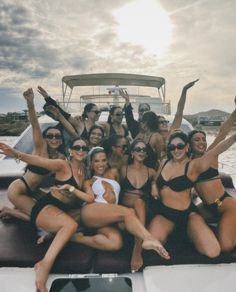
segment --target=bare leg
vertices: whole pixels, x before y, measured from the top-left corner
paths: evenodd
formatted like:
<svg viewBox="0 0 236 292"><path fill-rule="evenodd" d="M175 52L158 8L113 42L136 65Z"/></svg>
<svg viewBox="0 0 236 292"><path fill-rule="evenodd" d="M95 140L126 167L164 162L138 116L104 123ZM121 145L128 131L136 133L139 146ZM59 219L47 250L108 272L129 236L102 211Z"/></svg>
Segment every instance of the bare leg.
<svg viewBox="0 0 236 292"><path fill-rule="evenodd" d="M30 221L30 216L29 216L26 214L17 209L13 208L11 208L4 206L0 211L0 219L3 219L16 218L26 221Z"/></svg>
<svg viewBox="0 0 236 292"><path fill-rule="evenodd" d="M138 271L143 265L142 250L142 240L139 238L135 237L135 240L132 254L131 263L131 271L134 272ZM134 203L134 208L135 212L141 223L145 226L145 223L146 209L145 203L142 199L138 198L137 198Z"/></svg>
<svg viewBox="0 0 236 292"><path fill-rule="evenodd" d="M141 223L135 215L133 210L119 205L111 204L105 204L93 203L89 204L82 208L81 214L81 218L84 223L87 227L96 228L100 228L115 223L123 222L127 231L133 235L142 239L143 240L142 247L145 249L152 249L159 253L163 258L169 259L168 252L164 248L160 242L153 237Z"/></svg>
<svg viewBox="0 0 236 292"><path fill-rule="evenodd" d="M208 227L204 220L200 215L196 213L191 213L193 214L190 214L188 223L187 228L187 232L189 237L194 244L199 253L200 253L209 257L209 258L213 258L219 256L220 252L220 246L218 241L212 230Z"/></svg>
<svg viewBox="0 0 236 292"><path fill-rule="evenodd" d="M115 251L121 249L123 242L122 237L120 233L116 228L112 227L104 227L97 230L98 234L91 236L85 236L81 233L77 233L73 235L71 240L80 243L84 244L97 249L104 250Z"/></svg>
<svg viewBox="0 0 236 292"><path fill-rule="evenodd" d="M49 273L54 262L57 256L66 243L70 240L71 236L76 232L78 224L70 217L62 211L54 206L48 205L42 209L38 216L36 221L36 225L41 228L48 232L56 233L54 238L43 259L37 263L36 263L35 267L36 277L36 286L39 292L48 292L46 285Z"/></svg>
<svg viewBox="0 0 236 292"><path fill-rule="evenodd" d="M230 252L231 251L235 248L236 244L236 200L229 198L225 199L221 208L223 209L223 214L219 223L218 228L218 237L222 251L226 252Z"/></svg>

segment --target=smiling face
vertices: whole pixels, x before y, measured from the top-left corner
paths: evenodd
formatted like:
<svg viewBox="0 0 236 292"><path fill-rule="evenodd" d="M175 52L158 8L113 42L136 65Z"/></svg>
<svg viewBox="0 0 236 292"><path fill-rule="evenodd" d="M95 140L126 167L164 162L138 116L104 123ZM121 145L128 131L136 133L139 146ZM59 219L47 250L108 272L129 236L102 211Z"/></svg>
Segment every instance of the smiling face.
<svg viewBox="0 0 236 292"><path fill-rule="evenodd" d="M89 141L91 144L91 145L95 146L100 145L101 141L103 137L103 134L101 129L97 128L96 128L92 130L90 135L89 137Z"/></svg>
<svg viewBox="0 0 236 292"><path fill-rule="evenodd" d="M112 146L112 153L116 155L116 156L120 156L122 159L124 155L128 148L127 142L125 138L122 138L117 141L116 145Z"/></svg>
<svg viewBox="0 0 236 292"><path fill-rule="evenodd" d="M193 135L190 142L191 144L191 149L193 153L193 154L198 155L203 155L205 152L207 148L206 136L203 133L199 132Z"/></svg>
<svg viewBox="0 0 236 292"><path fill-rule="evenodd" d="M80 140L76 140L73 144L70 149L70 156L74 159L78 160L79 161L84 161L86 159L88 151L88 148L85 142L86 141Z"/></svg>
<svg viewBox="0 0 236 292"><path fill-rule="evenodd" d="M144 160L146 157L147 153L147 149L146 144L142 142L138 142L134 147L131 153L131 156L134 158L132 159L140 162L144 161Z"/></svg>
<svg viewBox="0 0 236 292"><path fill-rule="evenodd" d="M94 155L92 159L91 165L91 169L94 171L94 175L101 176L103 176L108 167L108 162L106 154L104 152L100 152L95 154Z"/></svg>
<svg viewBox="0 0 236 292"><path fill-rule="evenodd" d="M48 147L52 148L53 149L58 149L59 147L62 143L62 135L59 129L53 128L51 128L46 132L45 137Z"/></svg>
<svg viewBox="0 0 236 292"><path fill-rule="evenodd" d="M158 128L160 132L166 131L164 132L168 131L168 127L169 121L168 121L163 117L161 116L158 121Z"/></svg>
<svg viewBox="0 0 236 292"><path fill-rule="evenodd" d="M177 161L179 161L183 160L188 157L187 152L188 154L188 144L185 144L185 143L181 138L177 137L173 139L172 139L170 143L169 143L167 147L171 154L173 159Z"/></svg>

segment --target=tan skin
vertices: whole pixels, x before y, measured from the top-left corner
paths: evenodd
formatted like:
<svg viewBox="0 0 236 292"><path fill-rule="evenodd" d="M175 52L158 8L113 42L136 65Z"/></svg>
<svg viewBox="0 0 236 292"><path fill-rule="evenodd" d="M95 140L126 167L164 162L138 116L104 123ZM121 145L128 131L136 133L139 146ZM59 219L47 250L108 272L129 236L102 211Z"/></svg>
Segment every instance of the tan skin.
<svg viewBox="0 0 236 292"><path fill-rule="evenodd" d="M127 161L128 157L126 153L125 155L125 151L126 151L124 147L126 145L128 145L127 142L126 138L120 138L115 146L112 146L112 151L108 158L109 165L114 168L117 168L120 172L121 167L127 164Z"/></svg>
<svg viewBox="0 0 236 292"><path fill-rule="evenodd" d="M122 125L123 114L122 109L123 108L118 107L114 110L113 114L110 114L111 118L111 122L112 126L117 134L123 136L125 136L125 131ZM104 128L105 136L108 137L110 136L110 129L111 125L107 122L105 123L101 123L101 126Z"/></svg>
<svg viewBox="0 0 236 292"><path fill-rule="evenodd" d="M236 215L236 200L232 197L226 197L217 209L220 219L218 223L218 231L217 235L222 251L228 252L234 249L236 245ZM224 187L220 178L221 177L216 177L215 179L203 181L198 182L195 186L196 191L204 203L203 208L205 203L207 205L213 203L224 194ZM195 157L202 157L204 158L207 153L207 144L205 135L202 133L197 133L192 136L191 142L191 148ZM212 162L210 166L215 169L218 169L218 156Z"/></svg>
<svg viewBox="0 0 236 292"><path fill-rule="evenodd" d="M149 195L138 189L141 187L145 184L149 177L154 178L156 174L155 170L151 168L147 168L143 163L146 156L146 152L142 151L140 152L132 151L131 154L133 158L133 162L127 166L123 166L121 170L121 180L123 180L126 176L132 185L137 189L135 190L123 190L122 199L122 205L134 209L137 217L138 217L141 223L145 226L146 208L145 198ZM135 272L139 270L143 265L143 260L141 252L142 252L142 242L139 238L135 238L135 244L133 250L131 261L131 270ZM142 142L138 142L133 149L139 148L145 150L146 144Z"/></svg>
<svg viewBox="0 0 236 292"><path fill-rule="evenodd" d="M39 213L36 219L36 226L48 232L56 234L51 244L42 260L35 264L36 284L37 291L42 292L48 292L46 284L51 268L57 256L64 246L70 239L72 235L77 231L78 223L64 212L53 205L46 205ZM55 173L56 179L64 181L69 179L73 175L78 185L81 186L84 180L84 166L83 162L88 152L82 151L71 150L71 160L67 161L60 159L49 159L38 156L23 153L16 150L3 143L0 143L0 152L10 157L19 158L27 163L45 168ZM81 200L89 203L94 201L94 197L81 191L75 187L71 189L72 185L65 185L60 187L52 187L51 192L52 196L63 202L66 206L68 204L71 206L78 198ZM85 142L82 140L76 140L72 146L86 146ZM34 204L32 204L33 209Z"/></svg>
<svg viewBox="0 0 236 292"><path fill-rule="evenodd" d="M111 230L111 225L116 224L120 225L121 224L133 235L142 239L142 247L145 249L153 249L159 253L164 259L169 259L169 255L159 241L156 241L144 227L135 215L132 209L127 208L116 204L110 204L98 203L94 202L94 203L85 205L81 211L81 219L86 227L93 228L100 230L104 228ZM106 160L104 154L96 157L96 153L94 156L96 160L93 162L100 166L93 166L96 174L102 178L105 174L107 177ZM111 171L109 175L113 174L114 179L118 175L116 171L112 170ZM91 185L91 181L89 181L88 185ZM84 186L88 188L91 186ZM89 189L86 190L89 192ZM117 235L116 238L117 241Z"/></svg>
<svg viewBox="0 0 236 292"><path fill-rule="evenodd" d="M62 121L60 120L65 128L72 136L76 137L81 135L82 134L86 126L87 132L89 132L90 128L97 122L100 116L100 113L99 109L96 105L91 108L90 112L87 113L87 118L84 120L81 116L69 117L68 122L74 127L72 127L67 123L66 125L64 124L65 120L60 114L60 119L62 119ZM45 98L49 96L46 90L39 86L38 88L38 92ZM47 111L48 109L54 116L55 107L47 107ZM98 111L99 113L95 113Z"/></svg>
<svg viewBox="0 0 236 292"><path fill-rule="evenodd" d="M62 139L54 138L61 135L60 129L49 129L45 135L52 134L54 139L43 138L41 130L38 121L34 105L34 93L31 87L24 92L23 95L26 101L29 112L29 119L32 126L33 141L34 147L32 154L47 158L60 158L64 159L64 155L58 151L58 149L62 142ZM2 208L0 216L1 218L16 217L24 220L29 221L30 211L35 201L35 199L29 196L25 185L21 180L17 179L9 185L7 193L9 199L17 209L13 209L6 207ZM45 177L44 175L40 175L27 170L23 177L29 186L31 190L35 193L35 198L37 197L36 195L41 193L39 189Z"/></svg>
<svg viewBox="0 0 236 292"><path fill-rule="evenodd" d="M220 246L214 234L206 224L201 216L194 212L192 212L189 217L187 228L187 233L190 239L200 253L212 258L218 256L220 252ZM236 134L235 137L231 137L231 139L224 141L210 151L203 157L192 160L189 165L187 176L192 181L196 181L198 175L209 168L209 167L219 154L228 149L234 142L236 138ZM185 145L184 149L176 149L171 152L173 159L169 160L162 171L162 175L167 181L176 177L183 175L185 166L189 158L187 157L188 145ZM187 209L191 202L190 188L180 192L174 191L167 186L158 192L162 201L165 206L179 210L183 210ZM157 214L152 221L149 228L150 232L163 243L165 242L167 238L174 228L174 223L163 216ZM178 137L172 140L170 143L176 145L180 143L184 144L184 141Z"/></svg>
<svg viewBox="0 0 236 292"><path fill-rule="evenodd" d="M96 128L92 130L90 134L88 144L89 142L89 148L92 149L92 147L98 146L100 145L103 138L103 134L101 130L102 129Z"/></svg>

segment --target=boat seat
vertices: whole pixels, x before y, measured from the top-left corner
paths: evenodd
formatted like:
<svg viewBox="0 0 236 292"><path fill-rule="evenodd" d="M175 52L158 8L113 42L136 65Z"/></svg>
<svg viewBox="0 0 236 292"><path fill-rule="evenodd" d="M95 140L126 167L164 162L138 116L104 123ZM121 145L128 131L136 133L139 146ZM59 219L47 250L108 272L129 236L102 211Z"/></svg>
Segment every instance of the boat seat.
<svg viewBox="0 0 236 292"><path fill-rule="evenodd" d="M7 221L0 221L0 267L33 267L35 263L42 259L45 254L50 242L45 243L41 245L36 244L37 237L36 234L36 230L27 222L19 220L12 219ZM92 267L92 261L94 250L86 246L71 242L69 242L59 255L52 269L52 272L57 273L86 273L90 271Z"/></svg>

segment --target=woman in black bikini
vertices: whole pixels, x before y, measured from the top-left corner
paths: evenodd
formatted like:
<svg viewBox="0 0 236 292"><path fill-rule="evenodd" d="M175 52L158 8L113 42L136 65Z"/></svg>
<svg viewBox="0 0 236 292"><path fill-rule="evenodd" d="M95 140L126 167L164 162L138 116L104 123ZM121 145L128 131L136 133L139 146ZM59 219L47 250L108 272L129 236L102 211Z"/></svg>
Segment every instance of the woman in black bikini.
<svg viewBox="0 0 236 292"><path fill-rule="evenodd" d="M202 207L207 211L211 217L215 217L219 219L218 226L218 231L217 235L222 251L228 252L234 249L236 245L236 199L229 195L225 190L218 172L218 155L212 162L208 169L199 175L195 184L195 188L203 203ZM189 134L189 138L191 147L192 157L194 159L200 157L204 158L212 147L213 146L218 144L220 139L220 135L217 136L212 145L207 148L206 135L204 131L198 131L194 130ZM234 117L236 117L236 109L234 112ZM218 139L218 143L216 142Z"/></svg>
<svg viewBox="0 0 236 292"><path fill-rule="evenodd" d="M70 240L71 236L77 231L78 223L68 215L65 213L71 211L78 210L84 202L94 202L94 197L81 191L85 176L85 172L84 161L87 155L88 148L84 140L78 139L73 141L70 148L70 160L68 161L60 159L50 159L38 156L27 154L16 150L3 143L0 143L0 153L1 153L13 158L24 161L29 164L44 168L55 173L55 187L51 187L51 192L41 198L37 202L31 201L31 222L40 228L48 232L56 234L43 259L35 264L36 280L36 286L39 292L47 292L46 283L52 266L57 256L66 243Z"/></svg>
<svg viewBox="0 0 236 292"><path fill-rule="evenodd" d="M156 174L155 170L144 165L144 161L147 155L147 148L145 143L141 139L137 139L132 143L130 147L128 161L128 165L122 167L121 172L121 185L122 193L121 204L127 207L132 208L135 210L136 215L139 219L141 223L145 226L147 202L151 194L152 184L154 180ZM131 271L138 271L142 267L143 263L142 254L142 243L139 238L135 238L135 242L132 255L131 262Z"/></svg>
<svg viewBox="0 0 236 292"><path fill-rule="evenodd" d="M221 153L228 149L236 141L236 135L233 136L217 145L203 157L192 160L188 158L188 138L183 132L177 131L170 136L168 143L167 150L168 158L160 168L156 183L160 198L157 202L156 207L157 214L152 221L149 228L150 232L163 243L167 240L168 236L172 233L175 227L187 233L188 236L195 246L199 253L212 258L218 256L220 252L220 246L215 236L203 219L198 213L196 208L191 201L190 191L199 175L208 169L214 160Z"/></svg>
<svg viewBox="0 0 236 292"><path fill-rule="evenodd" d="M9 199L13 204L17 208L15 209L4 207L2 208L1 213L1 218L8 217L16 217L28 221L30 218L30 214L31 206L40 195L43 195L40 188L44 180L50 172L46 169L36 166L32 165L28 165L25 174L21 178L16 180L10 184L7 194ZM64 151L62 135L61 131L55 127L49 127L42 133L40 128L35 110L34 103L34 94L31 88L23 93L24 98L26 99L27 105L29 112L29 116L30 122L32 126L33 142L34 147L33 152L34 155L38 155L42 157L50 158L54 159L59 158L64 158Z"/></svg>

